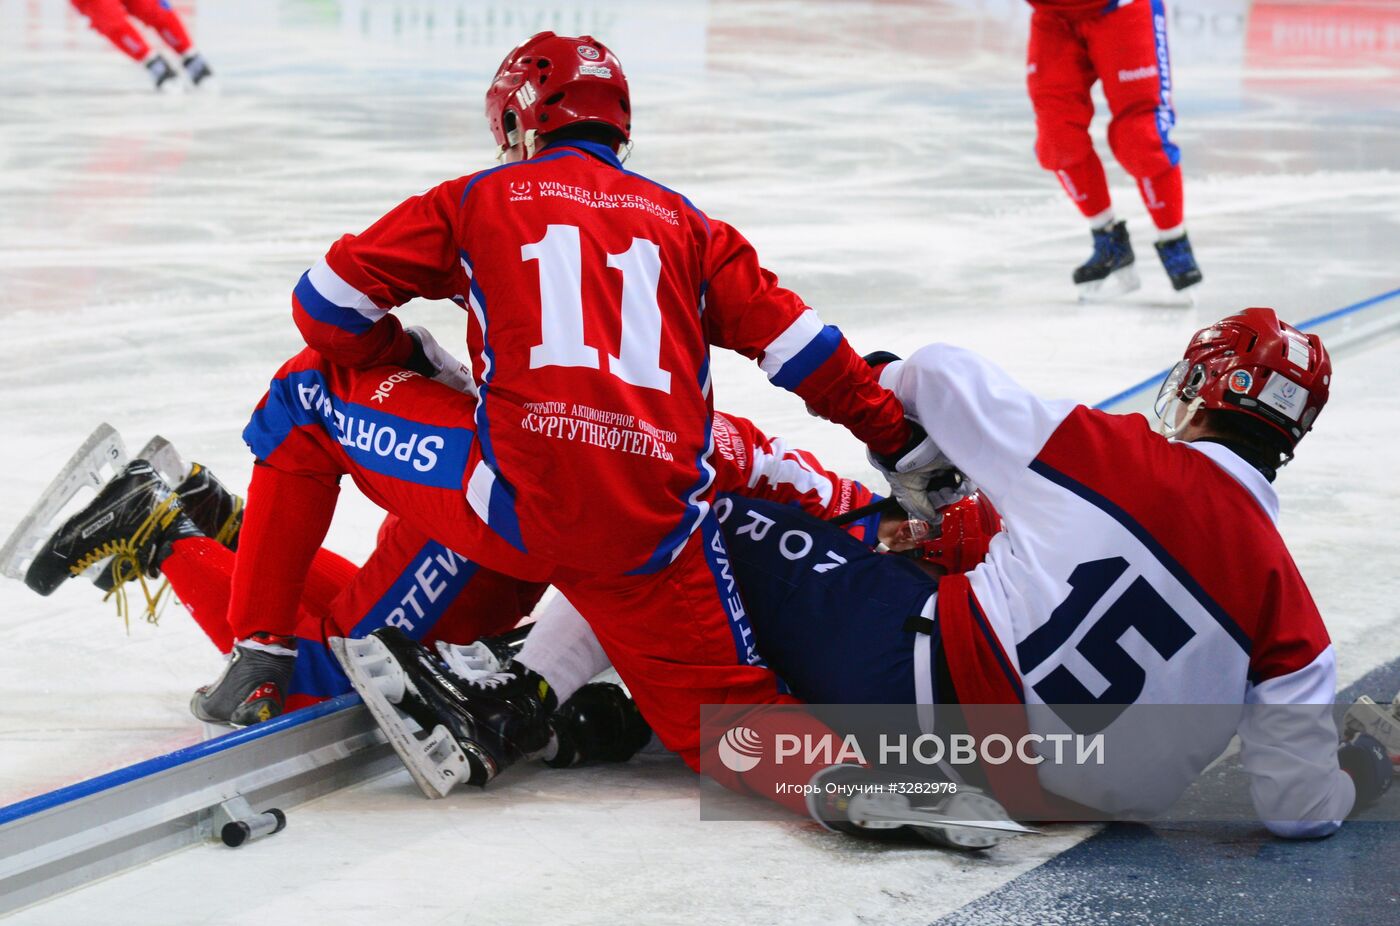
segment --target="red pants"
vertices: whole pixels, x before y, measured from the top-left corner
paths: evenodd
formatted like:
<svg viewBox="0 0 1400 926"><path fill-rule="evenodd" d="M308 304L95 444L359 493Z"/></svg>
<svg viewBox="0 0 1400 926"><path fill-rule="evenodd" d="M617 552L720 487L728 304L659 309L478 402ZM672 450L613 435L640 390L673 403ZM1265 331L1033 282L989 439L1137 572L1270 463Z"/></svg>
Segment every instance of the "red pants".
<svg viewBox="0 0 1400 926"><path fill-rule="evenodd" d="M143 61L150 52L147 42L129 21L128 16L134 17L158 33L175 52L182 55L190 49L192 43L179 16L170 6L168 0L71 0L74 7L89 20L93 29L105 36L118 48L137 61Z"/></svg>
<svg viewBox="0 0 1400 926"><path fill-rule="evenodd" d="M350 691L350 685L325 643L332 636L361 637L382 626L397 626L417 640L465 643L509 630L530 614L547 586L523 582L478 566L419 533L390 514L380 529L376 548L362 568L330 551L318 550L308 572L295 619L298 654L286 704L290 710ZM228 618L231 584L236 554L211 539L179 540L161 568L181 602L221 652L228 652L236 636Z"/></svg>
<svg viewBox="0 0 1400 926"><path fill-rule="evenodd" d="M358 371L332 365L308 349L280 369L243 437L260 460L249 493L230 602L229 622L240 637L257 630L292 633L308 570L325 535L340 476L348 474L368 497L401 519L402 525L481 565L529 580L550 579L587 619L662 743L699 768L700 705L795 703L753 651L753 637L712 512L669 564L652 574L598 575L528 557L493 533L465 501L463 476L480 457L475 441L472 398L392 366ZM781 767L766 758L756 768L722 783L778 799L801 811L801 795L776 796L776 783L804 784L815 769L791 762Z"/></svg>
<svg viewBox="0 0 1400 926"><path fill-rule="evenodd" d="M1037 124L1036 154L1042 167L1053 172L1084 215L1093 217L1111 208L1104 168L1092 145L1089 129L1094 110L1090 90L1101 79L1111 113L1108 136L1116 160L1137 181L1142 198L1158 229L1175 228L1183 223L1183 196L1178 149L1169 136L1175 121L1164 0L1134 0L1109 12L1074 15L1037 8L1032 15L1028 57L1028 86Z"/></svg>

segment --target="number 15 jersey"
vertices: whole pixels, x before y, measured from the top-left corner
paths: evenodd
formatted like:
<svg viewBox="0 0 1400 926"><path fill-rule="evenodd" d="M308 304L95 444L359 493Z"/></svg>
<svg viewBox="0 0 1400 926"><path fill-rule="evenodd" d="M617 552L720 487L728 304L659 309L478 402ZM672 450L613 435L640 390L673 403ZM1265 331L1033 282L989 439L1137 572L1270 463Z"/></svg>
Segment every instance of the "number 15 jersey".
<svg viewBox="0 0 1400 926"><path fill-rule="evenodd" d="M896 450L909 435L899 401L879 384L841 335L761 267L751 246L735 229L702 214L684 196L622 168L613 152L600 144L571 141L524 160L447 182L401 204L359 236L345 236L302 278L294 294L294 315L308 344L338 363L357 367L405 361L413 346L388 310L414 297L451 298L469 311L468 342L480 397L475 445L463 481L468 504L497 534L525 553L587 572L651 572L665 567L705 516L713 490L709 345L734 349L757 361L774 384L796 392L818 411L884 453Z"/></svg>
<svg viewBox="0 0 1400 926"><path fill-rule="evenodd" d="M963 704L1024 703L1034 733L1105 735L1104 762L1040 765L1039 780L1047 790L1114 814L1153 815L1166 809L1238 733L1256 812L1271 829L1285 836L1319 836L1335 829L1353 804L1353 785L1337 764L1337 734L1331 711L1336 685L1335 657L1323 620L1275 525L1279 500L1264 476L1221 444L1173 442L1151 431L1142 415L1113 415L1070 402L1043 402L976 353L937 343L885 368L881 376L954 464L985 492L1002 515L1006 527L992 542L986 560L967 576L971 605L938 601L939 620L953 613L960 626L942 634L971 644L946 656L959 699Z"/></svg>

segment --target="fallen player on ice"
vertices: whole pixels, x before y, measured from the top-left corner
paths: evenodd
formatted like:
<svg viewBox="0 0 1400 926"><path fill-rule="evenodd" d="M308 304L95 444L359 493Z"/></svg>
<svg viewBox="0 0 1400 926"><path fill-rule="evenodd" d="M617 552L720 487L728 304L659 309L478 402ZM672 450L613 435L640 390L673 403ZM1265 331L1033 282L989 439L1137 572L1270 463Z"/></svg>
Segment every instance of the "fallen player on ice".
<svg viewBox="0 0 1400 926"><path fill-rule="evenodd" d="M973 497L944 510L941 533L923 544L912 544L903 515L884 517L882 538L899 546L915 546L932 564L872 552L876 531L873 520L860 524L854 536L817 520L842 513L873 497L861 486L828 473L810 456L764 436L744 420L717 415L717 459L721 470L720 486L758 496L726 495L717 506L736 577L752 620L758 649L798 695L809 701L831 703L977 703L962 695L964 689L987 684L986 676L959 675L955 665L965 662L986 665L985 654L957 657L948 641L948 611L937 606L955 588L961 595L974 588L978 604L989 598L987 580L1016 575L1017 561L1034 549L1034 536L1025 540L1016 514L1024 510L1013 491L1005 532L989 504ZM337 609L309 583L302 600L310 621L308 635L298 642L292 678L315 679L318 674L309 667L320 665L343 691L345 683L319 647L338 636L358 637L373 626L405 625L420 636L437 628L437 653L419 646L409 634L394 630L377 632L373 638L344 646L354 678L384 726L399 736L396 744L426 794L444 794L455 782L473 778L467 752L477 754L493 776L526 756L543 753L556 765L571 765L585 760L625 760L644 744L649 733L616 686L587 685L588 680L607 668L608 660L584 621L560 598L544 610L523 651L513 657L506 648L455 645L511 627L538 597L543 587L498 577L502 588L515 588L503 599L517 606L491 609L464 608L453 633L444 634L440 625L420 626L403 618L371 621L358 612L326 621ZM1243 728L1246 770L1270 775L1254 795L1259 814L1276 833L1292 836L1322 835L1335 829L1352 805L1361 806L1378 796L1389 782L1389 754L1370 734L1386 732L1385 713L1359 704L1348 717L1352 741L1343 746L1340 755L1346 774L1338 771L1335 730L1304 730L1302 739L1270 743L1267 732ZM936 393L952 406L942 410L940 416L956 422L958 401L971 405L967 397L1004 403L1003 409L978 409L977 421L1046 423L1054 415L979 358L947 348L931 348L917 353L905 367L891 363L885 374L915 381L944 372ZM1187 361L1164 386L1164 400L1184 399L1189 403L1178 412L1179 422L1189 422L1208 401L1224 401L1207 388L1214 382L1240 382L1233 369L1253 369L1250 378L1266 379L1252 363L1277 363L1277 357L1222 355L1221 344L1239 336L1239 328L1277 326L1276 336L1295 342L1302 337L1256 309L1200 333L1188 349ZM1244 458L1228 445L1257 458L1257 450L1198 427L1195 431L1184 427L1178 437L1210 442L1209 458L1198 446L1186 451L1214 467L1225 459L1232 482L1217 483L1212 497L1219 502L1221 490L1245 486L1256 493L1263 514L1276 504L1262 472L1256 481L1237 465ZM1190 650L1183 644L1167 658L1150 664L1158 673L1170 669L1185 675L1155 687L1154 704L1170 703L1171 692L1198 691L1204 680L1190 679L1191 665L1210 665L1216 659L1234 652L1235 641L1225 636L1209 647ZM1294 703L1330 704L1334 687L1329 648L1323 645L1300 668L1284 675L1289 686L1282 690L1318 700ZM1006 480L1007 468L959 451L958 435L946 439L936 426L929 430L949 448L951 458L987 487ZM1152 811L1175 798L1200 769L1196 768L1132 797L1145 802L1141 808L1123 804L1102 808L1113 812ZM1060 411L1066 421L1077 415L1107 427L1117 419L1134 428L1134 439L1150 449L1172 446L1130 419L1091 412L1081 406ZM1047 625L1030 620L1031 634L1004 648L1018 654L1016 681L1038 693L1035 678L1047 679L1051 673L1038 673L1031 681L1025 639L1035 639L1034 627ZM199 589L184 589L189 575L168 557L161 564L184 601L199 600ZM1081 799L1094 790L1082 780L1040 781L1046 790ZM203 555L191 561L226 576L231 554L203 546ZM1264 704L1270 692L1266 679L1247 683L1241 700ZM1277 762L1260 765L1250 753L1261 749L1282 750L1295 760L1280 767ZM1316 354L1307 362L1322 377L1330 376L1320 341L1305 341ZM1092 547L1092 530L1076 534L1080 546L1059 545L1069 556L1079 556ZM1207 762L1223 749L1234 729L1209 732L1217 747L1204 757ZM1053 529L1062 530L1069 514L1044 499L1037 503L1057 512ZM249 677L254 695L278 679ZM862 776L874 773L842 766L832 770L832 775ZM1111 442L1099 442L1105 466L1116 458ZM839 569L813 569L814 564L834 562L832 553L843 563ZM813 808L826 822L851 823L831 818L832 808ZM543 679L552 697L548 700L533 696ZM912 408L919 408L919 385L906 398ZM229 636L226 629L210 635L226 647ZM911 629L909 615L921 614L927 622ZM1229 703L1204 694L1192 703ZM204 606L211 613L218 613L217 596ZM973 426L964 420L960 434L975 434ZM950 568L952 575L939 580L930 575ZM227 501L213 510L230 511L237 506ZM190 535L171 542L172 551L180 548ZM1230 575L1243 575L1245 567L1234 563ZM1173 464L1179 466L1199 459L1188 455ZM1210 625L1192 625L1192 638ZM1390 742L1389 753L1400 753L1400 742ZM1221 551L1206 548L1200 555L1219 556ZM324 554L328 573L336 562ZM1004 440L993 449L1004 453L1008 443ZM1165 469L1160 465L1139 471L1153 473ZM199 620L207 631L218 622ZM1196 474L1197 480L1212 473L1208 468ZM1212 365L1224 363L1228 369L1211 371ZM1149 627L1145 638L1160 640ZM501 604L499 588L490 600ZM1318 676L1304 687L1298 680ZM786 548L777 546L781 538L789 538ZM978 566L990 546L989 561ZM296 692L296 682L280 684ZM1279 633L1277 621L1265 627ZM1063 613L1054 601L1047 608ZM1293 661L1302 658L1298 652L1289 652ZM413 571L400 566L400 577ZM342 608L353 599L341 596ZM1224 450L1235 458L1216 456ZM972 568L968 579L958 574ZM279 664L270 657L262 665ZM1148 765L1161 760L1149 756ZM780 503L797 502L802 508ZM1352 800L1353 780L1357 798Z"/></svg>

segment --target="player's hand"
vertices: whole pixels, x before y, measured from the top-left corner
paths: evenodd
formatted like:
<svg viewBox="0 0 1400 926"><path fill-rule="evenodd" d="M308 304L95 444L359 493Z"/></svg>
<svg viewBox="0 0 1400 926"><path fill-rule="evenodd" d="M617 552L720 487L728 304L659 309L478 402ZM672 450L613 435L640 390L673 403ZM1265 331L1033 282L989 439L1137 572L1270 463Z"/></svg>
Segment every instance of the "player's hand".
<svg viewBox="0 0 1400 926"><path fill-rule="evenodd" d="M899 451L888 455L869 451L869 460L887 478L894 496L909 514L934 525L939 521L938 510L969 494L974 489L957 471L920 425L911 419L906 419L911 429L910 437Z"/></svg>
<svg viewBox="0 0 1400 926"><path fill-rule="evenodd" d="M462 393L477 396L477 389L469 368L439 344L425 327L418 326L406 328L406 333L415 343L415 351L404 365L409 369Z"/></svg>

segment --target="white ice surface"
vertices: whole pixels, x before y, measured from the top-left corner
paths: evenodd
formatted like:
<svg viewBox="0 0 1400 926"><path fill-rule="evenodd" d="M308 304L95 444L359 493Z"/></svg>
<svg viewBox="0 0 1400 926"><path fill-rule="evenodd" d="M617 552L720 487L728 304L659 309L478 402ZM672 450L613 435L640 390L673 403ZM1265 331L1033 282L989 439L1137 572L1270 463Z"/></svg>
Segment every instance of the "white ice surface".
<svg viewBox="0 0 1400 926"><path fill-rule="evenodd" d="M1022 85L1025 13L1020 2L509 2L346 0L179 4L217 72L218 92L152 97L141 72L88 32L66 4L0 0L0 311L7 361L0 369L0 531L8 530L76 444L104 418L135 447L157 430L236 487L246 483L250 461L237 436L271 372L299 343L287 313L291 284L339 234L361 228L407 194L490 163L480 95L502 53L536 29L596 33L626 61L634 88L636 151L628 166L685 192L702 208L744 229L771 267L864 351L948 339L985 351L1043 393L1098 400L1170 363L1192 330L1228 311L1263 303L1296 321L1400 286L1400 56L1387 47L1298 53L1251 32L1245 0L1178 0L1173 37L1190 231L1208 281L1195 308L1176 306L1156 265L1148 224L1129 179L1106 156L1117 207L1135 233L1145 289L1115 305L1078 305L1067 278L1089 249L1082 222L1032 156L1032 121ZM651 758L624 768L565 773L519 769L486 792L426 803L401 773L294 811L287 832L238 852L200 847L24 913L16 923L175 923L393 915L406 922L927 922L1062 849L1085 830L1016 842L984 858L853 845L801 824L698 822L695 779L674 760ZM90 586L74 582L46 600L11 581L0 585L0 804L198 740L185 699L219 670L218 657L178 609L127 634ZM1395 564L1400 563L1396 343L1339 361L1332 405L1281 480L1284 532L1334 632L1343 684L1400 652ZM835 468L869 477L860 447L774 389L742 358L715 357L716 403L818 452ZM368 551L378 513L348 491L330 545L356 558ZM462 321L449 303L404 308L448 343Z"/></svg>

